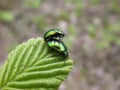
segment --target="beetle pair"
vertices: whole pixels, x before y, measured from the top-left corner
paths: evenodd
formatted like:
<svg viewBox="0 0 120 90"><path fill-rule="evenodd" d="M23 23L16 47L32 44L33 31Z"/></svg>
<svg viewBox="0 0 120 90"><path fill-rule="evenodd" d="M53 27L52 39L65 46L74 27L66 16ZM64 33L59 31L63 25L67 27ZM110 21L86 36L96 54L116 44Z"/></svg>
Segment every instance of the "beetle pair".
<svg viewBox="0 0 120 90"><path fill-rule="evenodd" d="M61 30L56 29L52 29L48 31L44 34L44 39L47 43L47 45L51 48L55 50L60 54L63 55L66 59L68 56L68 52L67 48L63 42L62 41L62 40L65 35Z"/></svg>

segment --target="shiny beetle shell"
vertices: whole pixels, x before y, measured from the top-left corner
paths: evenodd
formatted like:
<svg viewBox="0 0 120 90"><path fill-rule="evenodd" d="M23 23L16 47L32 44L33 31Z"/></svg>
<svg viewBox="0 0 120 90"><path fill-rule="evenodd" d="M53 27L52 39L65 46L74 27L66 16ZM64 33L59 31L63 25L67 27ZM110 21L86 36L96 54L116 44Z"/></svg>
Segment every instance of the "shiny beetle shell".
<svg viewBox="0 0 120 90"><path fill-rule="evenodd" d="M61 30L55 29L51 29L45 33L44 36L44 40L47 41L54 39L62 41L62 39L65 35Z"/></svg>
<svg viewBox="0 0 120 90"><path fill-rule="evenodd" d="M69 57L68 56L68 52L67 48L64 43L59 41L60 40L50 40L52 41L48 41L47 43L50 48L52 48L62 55L64 55L65 58Z"/></svg>

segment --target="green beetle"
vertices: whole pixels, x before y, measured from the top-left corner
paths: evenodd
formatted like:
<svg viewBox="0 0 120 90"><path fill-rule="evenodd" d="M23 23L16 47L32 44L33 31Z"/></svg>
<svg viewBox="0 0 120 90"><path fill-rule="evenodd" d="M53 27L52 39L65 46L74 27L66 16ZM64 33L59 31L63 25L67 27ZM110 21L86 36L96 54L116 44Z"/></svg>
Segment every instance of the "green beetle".
<svg viewBox="0 0 120 90"><path fill-rule="evenodd" d="M55 39L62 41L62 39L65 35L64 32L60 31L62 30L55 29L51 29L44 34L44 39L46 42L50 40Z"/></svg>
<svg viewBox="0 0 120 90"><path fill-rule="evenodd" d="M58 52L59 54L64 55L65 58L69 57L68 56L68 52L67 48L64 43L59 41L60 40L53 39L55 40L49 40L47 43L47 45L51 48L52 48Z"/></svg>

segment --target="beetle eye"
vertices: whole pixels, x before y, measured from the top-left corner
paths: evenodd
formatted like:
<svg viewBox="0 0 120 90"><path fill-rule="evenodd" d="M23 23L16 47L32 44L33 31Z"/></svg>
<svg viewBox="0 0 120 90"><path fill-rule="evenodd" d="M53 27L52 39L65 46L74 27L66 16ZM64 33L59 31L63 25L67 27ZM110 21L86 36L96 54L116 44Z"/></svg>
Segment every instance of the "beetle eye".
<svg viewBox="0 0 120 90"><path fill-rule="evenodd" d="M46 40L47 41L49 41L48 37Z"/></svg>
<svg viewBox="0 0 120 90"><path fill-rule="evenodd" d="M62 38L63 36L61 33L60 37Z"/></svg>

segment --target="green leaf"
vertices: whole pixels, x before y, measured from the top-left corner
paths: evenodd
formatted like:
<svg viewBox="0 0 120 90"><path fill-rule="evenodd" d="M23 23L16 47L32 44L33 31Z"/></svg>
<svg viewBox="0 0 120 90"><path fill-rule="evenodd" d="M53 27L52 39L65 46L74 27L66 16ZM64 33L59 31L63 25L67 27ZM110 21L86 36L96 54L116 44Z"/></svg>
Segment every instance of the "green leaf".
<svg viewBox="0 0 120 90"><path fill-rule="evenodd" d="M68 30L72 36L77 36L77 31L75 26L73 25L69 25L68 28Z"/></svg>
<svg viewBox="0 0 120 90"><path fill-rule="evenodd" d="M21 44L14 50L9 54L4 66L1 77L0 82L0 90L57 90L59 86L66 77L71 70L73 66L73 61L70 59L68 57L64 63L65 58L63 56L59 55L56 54L59 54L55 51L51 50L44 41L44 40L40 38L35 38L37 39L31 39L27 42Z"/></svg>
<svg viewBox="0 0 120 90"><path fill-rule="evenodd" d="M3 21L10 22L14 20L14 16L12 12L8 11L0 11L0 21Z"/></svg>
<svg viewBox="0 0 120 90"><path fill-rule="evenodd" d="M24 3L25 6L30 7L36 9L40 7L41 1L42 0L25 0Z"/></svg>
<svg viewBox="0 0 120 90"><path fill-rule="evenodd" d="M35 23L39 29L40 30L44 30L46 26L46 23L45 16L41 15L40 16L36 16L33 20L33 23Z"/></svg>
<svg viewBox="0 0 120 90"><path fill-rule="evenodd" d="M110 48L110 44L108 40L103 40L105 41L100 41L96 43L96 46L97 50L101 50Z"/></svg>
<svg viewBox="0 0 120 90"><path fill-rule="evenodd" d="M98 5L100 1L101 0L92 0L90 1L91 5Z"/></svg>
<svg viewBox="0 0 120 90"><path fill-rule="evenodd" d="M95 25L91 24L89 25L88 26L88 33L91 38L95 38L96 36L96 29Z"/></svg>
<svg viewBox="0 0 120 90"><path fill-rule="evenodd" d="M4 67L0 66L0 74L1 76L2 68Z"/></svg>

